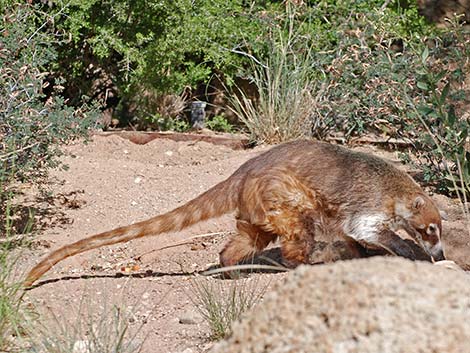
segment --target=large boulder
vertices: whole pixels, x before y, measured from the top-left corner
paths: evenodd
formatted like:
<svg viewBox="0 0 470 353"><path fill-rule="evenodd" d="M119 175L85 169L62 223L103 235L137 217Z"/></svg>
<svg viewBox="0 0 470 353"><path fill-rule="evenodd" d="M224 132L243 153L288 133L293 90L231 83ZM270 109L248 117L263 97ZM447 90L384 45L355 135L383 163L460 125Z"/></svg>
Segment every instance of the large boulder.
<svg viewBox="0 0 470 353"><path fill-rule="evenodd" d="M440 352L453 353L470 352L470 276L466 273L422 262L413 262L400 258L375 257L315 266L301 266L292 273L251 312L234 326L232 337L213 346L212 353L241 353L245 352L288 353L314 352L323 353L369 353Z"/></svg>

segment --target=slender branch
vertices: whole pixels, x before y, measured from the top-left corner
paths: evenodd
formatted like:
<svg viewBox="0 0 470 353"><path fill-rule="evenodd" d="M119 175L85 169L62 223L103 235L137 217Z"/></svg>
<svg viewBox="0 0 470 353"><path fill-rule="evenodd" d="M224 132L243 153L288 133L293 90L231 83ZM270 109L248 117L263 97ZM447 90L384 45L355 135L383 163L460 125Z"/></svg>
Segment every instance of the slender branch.
<svg viewBox="0 0 470 353"><path fill-rule="evenodd" d="M42 25L37 28L35 32L33 32L26 42L29 44L33 37L34 37L46 26L49 21L47 19ZM63 7L57 13L49 17L54 18L60 16L64 11L67 6L68 8L68 5L67 5Z"/></svg>
<svg viewBox="0 0 470 353"><path fill-rule="evenodd" d="M262 63L255 57L253 55L246 52L235 49L232 49L222 48L223 50L233 52L231 53L239 54L245 56L249 58L259 65L263 67L265 69L269 69L267 68L269 67Z"/></svg>
<svg viewBox="0 0 470 353"><path fill-rule="evenodd" d="M249 270L253 269L254 270L272 270L282 272L286 272L290 271L290 269L286 267L282 266L264 265L258 264L247 264L243 265L238 265L219 268L203 272L202 274L206 276L222 273L229 271Z"/></svg>
<svg viewBox="0 0 470 353"><path fill-rule="evenodd" d="M466 187L465 179L464 178L461 164L459 158L456 158L456 162L458 170L459 176L462 186L462 192L464 204L464 210L465 208L467 219L470 215L468 207L466 192L467 192ZM469 227L469 231L470 233L470 229Z"/></svg>
<svg viewBox="0 0 470 353"><path fill-rule="evenodd" d="M18 153L32 148L40 144L40 142L35 142L35 143L28 145L18 149L2 155L1 154L0 161L5 161L9 159L8 157L12 155L14 155Z"/></svg>

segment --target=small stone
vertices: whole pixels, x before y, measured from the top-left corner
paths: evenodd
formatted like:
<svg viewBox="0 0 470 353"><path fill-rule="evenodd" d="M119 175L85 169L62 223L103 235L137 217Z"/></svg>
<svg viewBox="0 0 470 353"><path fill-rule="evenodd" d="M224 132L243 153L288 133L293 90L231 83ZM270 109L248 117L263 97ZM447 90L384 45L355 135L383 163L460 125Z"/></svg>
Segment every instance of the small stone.
<svg viewBox="0 0 470 353"><path fill-rule="evenodd" d="M197 243L199 244L192 244L190 248L193 251L202 250L206 248L205 244L201 243Z"/></svg>
<svg viewBox="0 0 470 353"><path fill-rule="evenodd" d="M193 353L194 351L190 348L188 348L183 351L180 353Z"/></svg>
<svg viewBox="0 0 470 353"><path fill-rule="evenodd" d="M164 153L168 156L172 156L173 155L173 151L167 151Z"/></svg>
<svg viewBox="0 0 470 353"><path fill-rule="evenodd" d="M90 269L93 271L102 271L104 269L102 265L98 264L93 264Z"/></svg>
<svg viewBox="0 0 470 353"><path fill-rule="evenodd" d="M132 201L131 204L132 206L136 206L137 204L137 202L136 201Z"/></svg>
<svg viewBox="0 0 470 353"><path fill-rule="evenodd" d="M203 349L204 352L206 352L210 350L214 345L214 342L209 342L205 344L202 349Z"/></svg>
<svg viewBox="0 0 470 353"><path fill-rule="evenodd" d="M72 352L75 353L89 353L90 351L89 347L90 345L88 341L80 340L75 342L74 343Z"/></svg>
<svg viewBox="0 0 470 353"><path fill-rule="evenodd" d="M179 322L180 324L191 325L198 324L196 323L200 320L200 316L196 313L193 311L188 311L190 310L183 312L179 317Z"/></svg>
<svg viewBox="0 0 470 353"><path fill-rule="evenodd" d="M141 183L142 179L141 177L136 177L134 180L135 183L137 184Z"/></svg>

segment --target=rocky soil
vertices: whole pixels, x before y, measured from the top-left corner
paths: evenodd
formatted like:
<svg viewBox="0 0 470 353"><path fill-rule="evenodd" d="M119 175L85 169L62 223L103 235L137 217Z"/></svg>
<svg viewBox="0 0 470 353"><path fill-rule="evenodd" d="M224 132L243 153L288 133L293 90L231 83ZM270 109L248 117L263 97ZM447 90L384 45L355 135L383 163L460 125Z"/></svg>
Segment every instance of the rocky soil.
<svg viewBox="0 0 470 353"><path fill-rule="evenodd" d="M348 262L300 269L292 275L267 273L251 274L240 280L271 292L271 286L286 281L286 286L268 297L258 310L267 312L259 317L260 323L273 315L270 325L257 327L256 336L265 333L275 347L281 347L289 337L297 337L299 346L307 341L338 329L330 338L322 337L317 350L338 347L337 352L360 350L366 342L379 342L380 335L390 331L391 346L401 347L401 343L393 341L398 329L409 330L412 325L428 330L421 335L405 335L415 347L444 347L450 340L465 337L463 308L468 304L468 285L463 274L391 259L386 261L373 260ZM95 250L68 259L54 267L27 295L45 317L51 317L49 326L53 328L59 320L71 331L90 316L97 320L113 305L124 309L131 333L136 334L136 342L143 342L143 353L196 353L209 351L214 346L207 323L197 311L193 302L195 276L218 263L218 254L234 225L233 217L228 215L195 226L182 232L162 235ZM226 178L245 161L269 147L238 151L204 142L180 142L158 139L143 145L134 144L117 136L96 136L87 144L79 142L66 148L63 160L68 166L68 170L57 170L52 173L48 187L49 195L40 195L34 190L25 189L23 205L36 208L36 218L42 227L31 248L22 253L22 270L26 271L51 250L90 235L142 220L177 207ZM448 213L449 221L444 222L444 241L448 257L469 270L470 238L457 201L435 195L438 205ZM230 342L250 341L249 337L240 337L252 324L248 319L237 330ZM330 247L328 256L313 262L326 262L343 258L341 253ZM368 151L397 162L396 154L362 147ZM226 286L236 281L210 278L211 283ZM284 292L304 287L310 291L303 295ZM296 319L283 322L278 321L289 312ZM279 312L270 309L276 299L281 301ZM450 330L436 333L436 325L446 325ZM373 316L366 315L369 307L375 310ZM394 303L404 311L393 312ZM352 306L357 306L359 316L355 317ZM453 323L449 319L448 312L456 315ZM84 338L77 334L73 339L78 342ZM291 321L291 331L283 331ZM308 320L302 325L300 318ZM302 338L303 333L311 338Z"/></svg>

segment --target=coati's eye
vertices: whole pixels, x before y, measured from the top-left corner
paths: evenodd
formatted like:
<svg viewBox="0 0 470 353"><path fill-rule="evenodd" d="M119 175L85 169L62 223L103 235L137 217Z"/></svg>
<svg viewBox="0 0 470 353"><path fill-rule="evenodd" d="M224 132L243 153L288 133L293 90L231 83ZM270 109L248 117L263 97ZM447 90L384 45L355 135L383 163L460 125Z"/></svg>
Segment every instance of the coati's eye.
<svg viewBox="0 0 470 353"><path fill-rule="evenodd" d="M428 227L427 232L428 234L432 234L437 232L437 225L433 223L431 223Z"/></svg>

